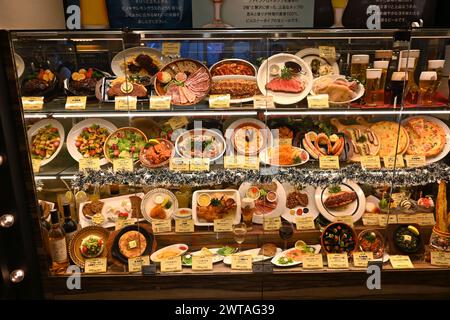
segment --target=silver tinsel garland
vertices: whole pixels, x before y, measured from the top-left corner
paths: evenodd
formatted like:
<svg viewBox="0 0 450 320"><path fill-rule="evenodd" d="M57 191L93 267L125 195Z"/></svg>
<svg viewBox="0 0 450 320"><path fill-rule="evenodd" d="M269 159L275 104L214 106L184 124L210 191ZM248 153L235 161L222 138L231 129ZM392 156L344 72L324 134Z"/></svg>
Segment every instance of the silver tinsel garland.
<svg viewBox="0 0 450 320"><path fill-rule="evenodd" d="M275 179L281 182L288 182L296 186L302 185L323 186L340 183L345 179L354 181L360 184L376 185L411 186L424 185L442 180L450 180L450 167L442 163L434 163L425 167L413 168L405 168L394 170L383 169L379 170L363 170L359 164L354 164L344 167L339 170L325 170L306 168L262 168L258 171L252 170L240 170L220 169L204 172L183 173L170 171L166 168L155 170L143 168L138 169L133 172L120 172L114 173L111 169L104 171L95 171L79 172L72 182L73 188L84 189L90 185L123 184L138 186L176 187L187 185L194 187L204 187L224 184L231 185L237 185L243 182L262 183L269 182Z"/></svg>

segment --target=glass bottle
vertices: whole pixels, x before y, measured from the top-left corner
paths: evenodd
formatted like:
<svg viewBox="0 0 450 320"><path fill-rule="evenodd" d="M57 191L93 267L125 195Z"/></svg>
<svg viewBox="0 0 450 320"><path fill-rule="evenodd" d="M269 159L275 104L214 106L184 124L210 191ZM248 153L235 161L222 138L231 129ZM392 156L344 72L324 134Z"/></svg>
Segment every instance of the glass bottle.
<svg viewBox="0 0 450 320"><path fill-rule="evenodd" d="M72 219L71 215L71 211L70 204L65 204L63 205L64 219L63 228L66 236L66 240L67 244L69 244L75 232L77 231L78 227L77 223Z"/></svg>
<svg viewBox="0 0 450 320"><path fill-rule="evenodd" d="M51 220L52 226L48 234L49 248L50 253L51 257L53 263L59 265L68 265L68 260L67 245L66 240L65 233L63 229L60 224L58 211L54 208L51 212Z"/></svg>

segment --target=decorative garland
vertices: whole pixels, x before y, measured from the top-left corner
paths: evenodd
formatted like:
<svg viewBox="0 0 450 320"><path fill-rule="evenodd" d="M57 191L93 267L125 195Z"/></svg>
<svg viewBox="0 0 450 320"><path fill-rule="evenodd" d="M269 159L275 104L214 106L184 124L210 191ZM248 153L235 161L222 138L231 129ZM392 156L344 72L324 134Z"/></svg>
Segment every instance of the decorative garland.
<svg viewBox="0 0 450 320"><path fill-rule="evenodd" d="M305 168L301 169L293 168L282 169L276 168L262 168L258 171L252 170L241 170L219 169L208 172L183 173L170 171L166 168L157 170L152 170L141 168L133 172L119 172L115 173L110 169L103 171L95 171L79 172L72 182L73 188L84 189L91 185L120 184L157 186L162 187L178 187L184 185L195 187L211 186L225 184L237 185L246 181L254 183L265 183L275 179L281 182L288 182L296 186L301 185L322 186L341 183L345 179L354 181L361 184L377 185L390 184L397 186L411 186L424 185L442 180L450 180L450 167L443 163L434 163L425 167L396 169L396 171L387 169L375 170L362 170L359 164L354 164L344 167L339 170L325 170Z"/></svg>

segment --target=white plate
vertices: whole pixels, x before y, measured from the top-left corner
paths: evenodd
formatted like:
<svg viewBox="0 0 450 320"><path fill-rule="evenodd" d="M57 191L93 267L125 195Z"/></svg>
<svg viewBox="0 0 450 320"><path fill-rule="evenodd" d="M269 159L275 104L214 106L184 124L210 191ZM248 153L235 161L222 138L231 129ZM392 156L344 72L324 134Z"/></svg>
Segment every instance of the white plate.
<svg viewBox="0 0 450 320"><path fill-rule="evenodd" d="M192 209L188 208L178 208L175 212L173 216L174 216L174 219L188 219L192 218ZM182 210L186 210L190 213L188 214L183 215L179 213Z"/></svg>
<svg viewBox="0 0 450 320"><path fill-rule="evenodd" d="M108 207L121 207L121 201L126 200L131 196L137 196L141 198L145 195L142 193L135 194L131 194L115 197L100 199L100 201L105 202L101 212L105 219L105 222L100 227L106 228L110 228L115 227L115 222L108 218ZM81 227L84 228L88 226L93 226L92 220L85 217L82 211L83 207L87 204L91 202L90 201L80 203L78 214ZM138 221L144 221L143 217ZM134 222L138 219L133 218ZM129 213L131 214L131 210Z"/></svg>
<svg viewBox="0 0 450 320"><path fill-rule="evenodd" d="M263 95L267 95L268 91L274 98L274 102L280 104L285 105L294 104L304 99L310 91L312 87L313 77L309 65L303 60L297 56L291 54L281 53L272 56L265 60L259 68L257 77L258 81L258 87ZM265 86L274 77L269 74L269 68L273 65L279 65L280 71L286 61L293 61L299 64L302 68L302 73L299 77L304 84L304 90L299 93L293 93L275 92L270 90L266 90Z"/></svg>
<svg viewBox="0 0 450 320"><path fill-rule="evenodd" d="M276 190L278 202L277 203L277 207L269 213L265 214L266 215L260 214L261 215L255 214L253 216L253 223L258 224L263 224L264 218L269 218L281 216L284 211L286 207L286 193L281 183L276 180L272 180L277 184L277 190ZM257 183L253 184L248 182L243 182L239 188L239 191L241 199L245 197L247 191L251 186Z"/></svg>
<svg viewBox="0 0 450 320"><path fill-rule="evenodd" d="M252 76L240 75L224 75L222 76L216 76L212 77L212 82L215 82L223 80L246 80L253 81L257 84L257 80L256 77ZM232 104L236 104L253 101L253 95L249 97L240 99L230 99L230 103Z"/></svg>
<svg viewBox="0 0 450 320"><path fill-rule="evenodd" d="M308 162L310 157L309 153L305 150L301 148L297 147L291 147L298 150L299 150L307 155L307 159L306 160L299 163L294 164L290 165L286 165L272 164L270 162L269 152L270 148L267 148L262 151L259 155L260 159L260 162L264 163L264 164L276 167L294 167L302 165ZM275 147L274 147L272 148L277 148Z"/></svg>
<svg viewBox="0 0 450 320"><path fill-rule="evenodd" d="M122 51L116 54L113 58L111 62L111 69L113 73L117 76L125 76L125 71L123 67L125 62L132 57L141 54L145 54L151 57L156 59L158 63L157 64L160 70L164 64L164 60L163 56L161 52L155 49L146 47L134 47Z"/></svg>
<svg viewBox="0 0 450 320"><path fill-rule="evenodd" d="M257 70L255 66L251 63L248 61L241 59L235 58L231 58L233 59L226 59L219 61L214 64L209 68L210 72L212 72L212 71L217 65L222 64L225 62L235 62L244 64L250 67L254 70L254 74L256 77L257 71Z"/></svg>
<svg viewBox="0 0 450 320"><path fill-rule="evenodd" d="M61 123L58 121L54 119L44 119L34 124L27 132L28 138L28 142L31 150L32 137L38 133L39 129L43 128L48 125L53 125L51 126L57 128L60 135L60 142L59 146L52 156L50 158L42 160L41 162L41 166L43 166L47 164L53 160L58 154L61 150L63 146L65 139L65 132L63 127Z"/></svg>
<svg viewBox="0 0 450 320"><path fill-rule="evenodd" d="M302 261L295 261L291 263L287 264L279 264L278 261L279 258L285 256L286 254L287 253L293 250L296 250L295 247L286 250L276 255L271 261L271 263L278 267L289 267L298 265L302 264ZM321 249L321 245L319 244L315 245L309 245L307 246L312 247L315 249L314 254L318 254L319 253Z"/></svg>
<svg viewBox="0 0 450 320"><path fill-rule="evenodd" d="M220 262L224 260L224 257L218 254L217 251L221 248L208 248L209 252L210 250L214 255L212 256L212 260L213 264ZM187 254L190 254L192 256L201 255L201 250L190 253ZM190 267L193 265L181 263L184 266Z"/></svg>
<svg viewBox="0 0 450 320"><path fill-rule="evenodd" d="M89 118L81 121L72 127L68 134L66 144L67 144L67 148L70 154L75 161L79 162L80 159L83 158L82 154L78 150L78 149L75 145L75 141L81 132L84 128L89 127L95 124L107 129L109 133L105 136L107 137L113 132L117 130L116 126L110 122L102 119ZM100 160L100 166L107 164L108 160L104 156L103 151Z"/></svg>
<svg viewBox="0 0 450 320"><path fill-rule="evenodd" d="M20 78L23 74L25 69L25 65L24 61L21 56L16 53L14 53L14 57L17 73L18 78Z"/></svg>
<svg viewBox="0 0 450 320"><path fill-rule="evenodd" d="M168 190L160 188L157 188L152 190L145 194L141 203L141 211L143 216L147 221L151 223L153 219L151 218L150 213L151 209L157 204L154 201L155 196L160 195L165 195L169 197L172 205L169 209L165 209L166 215L166 219L171 219L173 214L177 211L178 205L178 201L174 194Z"/></svg>
<svg viewBox="0 0 450 320"><path fill-rule="evenodd" d="M384 253L382 258L377 259L373 259L373 261L382 261L384 263L388 262L390 259L390 255L386 253Z"/></svg>
<svg viewBox="0 0 450 320"><path fill-rule="evenodd" d="M316 95L315 91L314 90L316 84L322 81L328 81L332 82L336 80L341 78L345 79L345 75L325 75L314 79L311 91L311 95ZM364 94L365 90L364 86L360 83L359 82L358 87L358 88L355 93L356 93L355 97L353 99L346 101L338 102L332 101L328 102L332 105L341 105L348 104L361 98Z"/></svg>
<svg viewBox="0 0 450 320"><path fill-rule="evenodd" d="M379 206L379 204L380 200L376 197L372 195L368 195L370 196L366 197L366 207L368 203L373 203L376 207L380 209Z"/></svg>
<svg viewBox="0 0 450 320"><path fill-rule="evenodd" d="M338 64L335 62L331 64L326 60L320 57L320 52L318 48L306 48L296 53L295 55L302 59L307 63L311 70L311 62L315 59L319 59L321 62L321 64L326 64L332 67L332 72L331 74L337 75L340 73Z"/></svg>
<svg viewBox="0 0 450 320"><path fill-rule="evenodd" d="M208 194L222 193L227 195L234 199L236 203L236 208L235 213L233 219L233 224L238 224L241 220L241 200L239 192L237 190L227 189L221 189L219 190L198 190L193 193L192 200L192 217L196 226L214 226L214 222L207 222L198 218L197 209L197 201L199 194L207 193Z"/></svg>
<svg viewBox="0 0 450 320"><path fill-rule="evenodd" d="M167 246L156 251L150 256L151 261L156 262L154 263L159 263L160 261L157 257L159 254L166 250L174 248L178 248L181 246L183 246L187 248L184 250L179 249L180 251L180 253L176 256L181 256L190 248L185 244L177 243L179 244L175 244Z"/></svg>
<svg viewBox="0 0 450 320"><path fill-rule="evenodd" d="M432 157L426 157L426 163L428 164L436 162L441 160L447 156L447 155L450 151L450 130L448 126L441 120L434 117L428 116L415 116L404 119L401 124L405 126L408 121L412 119L419 118L430 121L442 127L445 133L446 137L446 141L443 149L439 155Z"/></svg>
<svg viewBox="0 0 450 320"><path fill-rule="evenodd" d="M211 162L215 161L221 157L225 153L226 149L226 143L224 137L220 134L214 130L206 129L193 129L183 133L178 136L175 142L175 150L177 154L181 157L185 158L189 158L189 156L183 155L181 153L179 149L179 147L180 141L186 138L191 135L204 135L206 134L210 136L214 137L217 142L222 144L222 151L214 157L209 159Z"/></svg>
<svg viewBox="0 0 450 320"><path fill-rule="evenodd" d="M345 206L338 208L332 208L332 209L324 207L323 201L329 196L328 187L324 188L318 187L315 193L315 201L320 213L328 220L332 222L336 221L336 217L352 216L353 222L357 222L362 216L365 210L366 199L364 193L360 187L355 183L351 181L347 181L340 184L340 186L342 191L354 191L357 195L357 199L351 203Z"/></svg>
<svg viewBox="0 0 450 320"><path fill-rule="evenodd" d="M299 191L308 195L308 207L303 207L299 206L292 209L293 210L308 208L309 212L300 216L303 217L307 217L311 216L314 220L319 214L319 212L315 203L315 188L311 186L308 186L303 189ZM292 223L295 223L295 219L298 215L291 215L290 212L291 209L285 207L282 216L286 220ZM282 183L285 190L286 195L296 190L294 186L289 183Z"/></svg>
<svg viewBox="0 0 450 320"><path fill-rule="evenodd" d="M251 249L239 252L234 254L235 255L251 255L252 257L252 263L254 263L268 260L272 258L272 257L262 255L258 255L259 252L261 248L254 248L256 249ZM233 264L232 263L232 255L227 255L223 260L224 264L229 265ZM282 248L277 248L276 250L276 254L275 256L282 252Z"/></svg>
<svg viewBox="0 0 450 320"><path fill-rule="evenodd" d="M248 155L253 156L258 154L262 150L273 145L273 136L270 130L265 123L259 120L252 118L244 118L235 121L229 125L225 132L225 137L226 141L231 143L227 143L227 147L228 149L227 154L234 154L233 150L239 151L235 148L234 138L234 131L240 126L247 123L251 124L263 131L262 132L264 143L259 151L255 152L249 152Z"/></svg>

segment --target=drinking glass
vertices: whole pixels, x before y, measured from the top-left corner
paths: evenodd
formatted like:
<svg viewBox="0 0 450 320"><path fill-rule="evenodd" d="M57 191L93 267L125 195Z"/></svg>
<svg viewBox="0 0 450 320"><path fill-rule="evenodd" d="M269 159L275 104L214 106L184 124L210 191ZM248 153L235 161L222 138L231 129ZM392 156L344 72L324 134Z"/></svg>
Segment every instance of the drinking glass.
<svg viewBox="0 0 450 320"><path fill-rule="evenodd" d="M404 82L408 80L408 75L406 72L402 71L400 72L393 72L391 79L392 101L391 103L394 105L401 105L402 103L403 96Z"/></svg>
<svg viewBox="0 0 450 320"><path fill-rule="evenodd" d="M348 0L331 0L332 8L333 6L334 16L334 24L330 27L333 28L343 28L344 26L342 23L342 18L348 3Z"/></svg>
<svg viewBox="0 0 450 320"><path fill-rule="evenodd" d="M400 60L399 67L400 71L405 71L408 75L408 80L405 91L405 99L407 103L413 104L417 104L418 100L419 92L419 87L416 83L414 79L415 67L417 58L411 57L409 58L401 58Z"/></svg>
<svg viewBox="0 0 450 320"><path fill-rule="evenodd" d="M350 73L351 77L352 77L358 80L363 84L365 84L366 76L366 71L368 67L369 63L369 55L352 55L351 60L351 66Z"/></svg>
<svg viewBox="0 0 450 320"><path fill-rule="evenodd" d="M381 83L382 69L366 69L366 83L365 100L367 106L376 106L383 100L384 102L384 96L381 100Z"/></svg>
<svg viewBox="0 0 450 320"><path fill-rule="evenodd" d="M247 233L246 223L239 223L234 225L233 226L233 233L235 241L238 243L238 250L241 251L241 244L245 241L245 237Z"/></svg>
<svg viewBox="0 0 450 320"><path fill-rule="evenodd" d="M209 24L204 25L203 28L232 28L232 26L224 23L221 16L221 10L224 0L210 0L213 2L214 6L214 17L213 21Z"/></svg>
<svg viewBox="0 0 450 320"><path fill-rule="evenodd" d="M251 198L243 198L241 201L241 210L243 221L245 224L247 228L247 230L251 230L252 228L252 224L253 216L256 210L254 200Z"/></svg>
<svg viewBox="0 0 450 320"><path fill-rule="evenodd" d="M421 72L419 81L420 99L421 104L426 105L431 105L433 102L433 98L435 91L435 87L437 80L437 73L434 71L423 71L425 72Z"/></svg>
<svg viewBox="0 0 450 320"><path fill-rule="evenodd" d="M287 221L283 221L280 227L279 231L279 235L282 240L284 240L284 250L288 249L287 248L287 241L293 237L294 231L294 227L292 223Z"/></svg>

